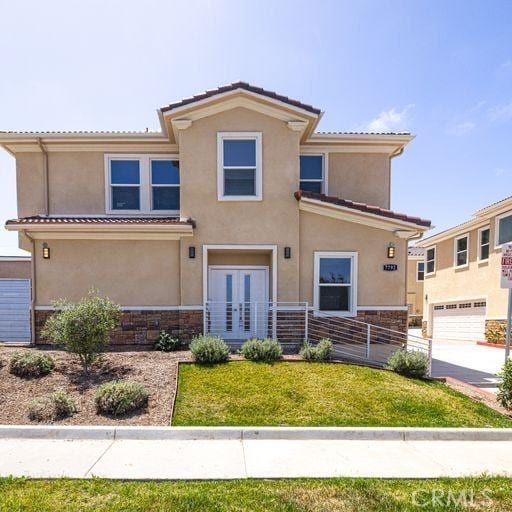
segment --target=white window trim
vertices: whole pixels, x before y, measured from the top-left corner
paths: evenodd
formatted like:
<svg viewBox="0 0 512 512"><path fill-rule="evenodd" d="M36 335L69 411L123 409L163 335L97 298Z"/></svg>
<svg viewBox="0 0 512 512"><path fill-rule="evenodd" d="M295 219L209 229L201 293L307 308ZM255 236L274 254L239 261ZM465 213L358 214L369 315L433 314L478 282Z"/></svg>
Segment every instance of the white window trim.
<svg viewBox="0 0 512 512"><path fill-rule="evenodd" d="M151 160L172 160L179 161L178 155L172 154L105 154L104 160L105 176L105 211L107 214L118 215L133 214L146 215L150 214L155 216L162 215L177 215L181 212L178 210L152 210L152 203L151 164ZM139 191L140 195L140 209L136 210L126 210L112 209L112 205L111 186L119 186L111 183L110 162L113 160L138 160L140 173ZM154 185L157 186L181 187L181 175L179 185ZM136 185L118 185L120 186L134 186Z"/></svg>
<svg viewBox="0 0 512 512"><path fill-rule="evenodd" d="M308 153L310 152L301 152L300 156L322 156L322 174L321 183L322 181L321 193L327 195L328 195L328 158L329 154L324 152ZM300 182L304 181L305 182L316 182L321 181L318 179L300 179L300 160L299 158L299 189L300 187Z"/></svg>
<svg viewBox="0 0 512 512"><path fill-rule="evenodd" d="M346 252L330 251L322 252L314 251L314 281L313 286L314 296L313 300L314 304L314 312L342 317L353 317L357 316L357 292L358 282L357 278L358 274L358 252ZM320 272L320 260L327 258L349 258L352 260L351 269L351 284L346 286L350 286L351 290L350 297L350 303L351 307L349 311L328 311L320 310L319 290L320 286L319 280ZM341 284L332 284L332 286L341 286Z"/></svg>
<svg viewBox="0 0 512 512"><path fill-rule="evenodd" d="M425 262L420 260L416 262L416 282L424 282L424 278L421 280L418 279L419 271L419 265L422 264L424 265L423 272L423 277L426 277L425 276L425 271L426 265L425 267Z"/></svg>
<svg viewBox="0 0 512 512"><path fill-rule="evenodd" d="M512 211L509 211L495 217L495 244L494 249L499 249L501 248L503 244L499 244L499 221L503 218L507 217L512 216Z"/></svg>
<svg viewBox="0 0 512 512"><path fill-rule="evenodd" d="M424 276L430 276L435 275L437 266L437 247L438 246L434 245L427 248L425 248L425 269ZM428 272L428 264L427 255L429 250L430 250L433 249L434 251L434 256L433 260L434 264L434 269L432 272Z"/></svg>
<svg viewBox="0 0 512 512"><path fill-rule="evenodd" d="M459 236L454 239L454 243L453 247L454 247L453 265L456 269L460 269L465 268L469 266L469 257L470 241L469 232ZM457 245L458 241L465 238L467 239L466 244L466 263L459 265L457 263L457 257L459 253L465 251L457 251Z"/></svg>
<svg viewBox="0 0 512 512"><path fill-rule="evenodd" d="M261 132L217 132L217 192L219 201L262 201L262 196L262 134ZM224 166L223 161L224 157L223 148L223 142L225 139L246 140L256 140L256 155L255 190L256 194L253 196L247 196L243 195L239 196L228 196L224 195ZM244 168L238 166L235 168Z"/></svg>
<svg viewBox="0 0 512 512"><path fill-rule="evenodd" d="M478 243L477 258L478 262L486 262L489 260L491 248L490 226L491 225L489 225L481 227L478 231ZM484 244L489 246L489 255L487 258L483 259L481 257L481 250L482 246L481 237L482 232L486 230L489 230L489 240L487 244Z"/></svg>

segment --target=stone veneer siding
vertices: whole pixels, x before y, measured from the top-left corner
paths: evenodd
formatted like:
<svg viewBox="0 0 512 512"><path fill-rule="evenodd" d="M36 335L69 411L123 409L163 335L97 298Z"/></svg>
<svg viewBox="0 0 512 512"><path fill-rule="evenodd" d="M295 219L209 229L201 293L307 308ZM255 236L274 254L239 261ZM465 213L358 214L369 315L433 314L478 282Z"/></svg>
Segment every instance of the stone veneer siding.
<svg viewBox="0 0 512 512"><path fill-rule="evenodd" d="M119 327L114 330L111 336L111 343L115 345L152 345L156 340L160 331L164 330L176 336L187 343L196 335L203 331L203 312L199 310L132 310L123 312ZM46 310L35 310L36 344L44 344L49 342L41 338L41 331L46 320L54 312Z"/></svg>
<svg viewBox="0 0 512 512"><path fill-rule="evenodd" d="M493 319L491 320L485 320L485 327L486 341L492 341L487 339L487 334L488 330L492 330L503 329L503 335L498 342L505 344L506 340L506 331L507 319Z"/></svg>

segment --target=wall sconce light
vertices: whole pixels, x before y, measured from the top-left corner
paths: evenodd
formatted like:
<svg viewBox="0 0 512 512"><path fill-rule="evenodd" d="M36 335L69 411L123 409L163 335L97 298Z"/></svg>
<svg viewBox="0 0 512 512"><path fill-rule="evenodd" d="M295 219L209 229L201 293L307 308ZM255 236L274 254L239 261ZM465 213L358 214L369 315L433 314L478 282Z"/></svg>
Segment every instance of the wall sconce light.
<svg viewBox="0 0 512 512"><path fill-rule="evenodd" d="M196 256L196 251L195 246L189 246L188 252L189 254L189 258L194 259Z"/></svg>
<svg viewBox="0 0 512 512"><path fill-rule="evenodd" d="M50 259L50 249L47 243L43 243L43 249L42 256L43 254L43 259Z"/></svg>
<svg viewBox="0 0 512 512"><path fill-rule="evenodd" d="M288 247L288 246L284 248L284 258L286 259L290 259L291 257L291 247Z"/></svg>
<svg viewBox="0 0 512 512"><path fill-rule="evenodd" d="M394 258L396 250L394 245L395 244L391 243L388 245L387 252L387 257L390 258Z"/></svg>

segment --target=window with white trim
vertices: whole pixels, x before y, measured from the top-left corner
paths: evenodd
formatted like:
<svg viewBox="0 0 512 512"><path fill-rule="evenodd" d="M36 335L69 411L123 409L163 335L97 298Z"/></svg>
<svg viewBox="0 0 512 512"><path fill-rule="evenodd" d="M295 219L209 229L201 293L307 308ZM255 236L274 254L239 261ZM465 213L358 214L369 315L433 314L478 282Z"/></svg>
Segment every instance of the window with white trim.
<svg viewBox="0 0 512 512"><path fill-rule="evenodd" d="M454 239L454 267L463 267L468 265L469 257L469 236L467 234Z"/></svg>
<svg viewBox="0 0 512 512"><path fill-rule="evenodd" d="M262 153L261 144L262 138L261 133L234 132L220 132L218 136L218 199L223 201L234 200L250 201L250 200L262 200Z"/></svg>
<svg viewBox="0 0 512 512"><path fill-rule="evenodd" d="M436 265L436 248L434 245L433 247L427 248L425 252L425 271L426 269L425 275L427 275L435 273Z"/></svg>
<svg viewBox="0 0 512 512"><path fill-rule="evenodd" d="M479 242L478 257L479 261L484 261L489 258L490 250L490 228L486 227L479 230L478 234L479 238Z"/></svg>
<svg viewBox="0 0 512 512"><path fill-rule="evenodd" d="M314 265L314 306L315 310L334 314L340 316L355 316L357 311L357 252L315 252Z"/></svg>
<svg viewBox="0 0 512 512"><path fill-rule="evenodd" d="M512 242L512 212L508 212L504 214L496 217L496 226L495 230L496 234L495 239L495 245L500 246L505 243Z"/></svg>
<svg viewBox="0 0 512 512"><path fill-rule="evenodd" d="M421 261L418 261L417 263L417 267L416 280L418 281L422 281L424 280L424 276L425 262Z"/></svg>
<svg viewBox="0 0 512 512"><path fill-rule="evenodd" d="M325 174L324 155L304 155L300 155L300 182L299 186L300 190L321 193L326 193L325 186Z"/></svg>
<svg viewBox="0 0 512 512"><path fill-rule="evenodd" d="M163 155L106 155L105 159L106 195L106 213L178 214L180 207L180 185L179 162L177 158Z"/></svg>

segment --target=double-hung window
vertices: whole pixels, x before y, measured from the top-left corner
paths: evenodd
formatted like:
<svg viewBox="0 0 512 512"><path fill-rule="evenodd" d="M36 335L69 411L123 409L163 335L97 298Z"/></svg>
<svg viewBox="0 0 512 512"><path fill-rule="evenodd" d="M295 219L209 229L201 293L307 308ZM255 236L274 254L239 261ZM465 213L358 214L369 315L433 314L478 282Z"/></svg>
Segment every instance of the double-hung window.
<svg viewBox="0 0 512 512"><path fill-rule="evenodd" d="M237 133L229 132L218 133L218 199L224 201L249 201L262 199L262 164L261 133L255 133L241 132Z"/></svg>
<svg viewBox="0 0 512 512"><path fill-rule="evenodd" d="M416 280L419 281L424 281L424 278L425 262L421 261L418 261L417 264Z"/></svg>
<svg viewBox="0 0 512 512"><path fill-rule="evenodd" d="M425 269L426 271L424 275L434 274L436 269L436 248L435 246L433 247L427 248L425 252Z"/></svg>
<svg viewBox="0 0 512 512"><path fill-rule="evenodd" d="M469 236L470 235L466 234L454 239L454 267L464 267L468 265L469 257Z"/></svg>
<svg viewBox="0 0 512 512"><path fill-rule="evenodd" d="M325 185L325 164L324 155L300 155L300 190L321 193L327 193Z"/></svg>
<svg viewBox="0 0 512 512"><path fill-rule="evenodd" d="M316 311L326 312L340 316L355 316L357 311L357 253L353 252L315 252L314 265L314 307Z"/></svg>
<svg viewBox="0 0 512 512"><path fill-rule="evenodd" d="M509 212L496 217L496 226L495 230L496 234L495 245L500 246L505 243L512 242L512 213Z"/></svg>
<svg viewBox="0 0 512 512"><path fill-rule="evenodd" d="M478 257L479 261L483 261L488 260L490 252L490 227L486 227L479 230L478 235Z"/></svg>
<svg viewBox="0 0 512 512"><path fill-rule="evenodd" d="M180 207L180 184L179 163L177 158L160 155L106 155L105 159L106 183L106 212L114 214L132 213L147 214L178 214Z"/></svg>

